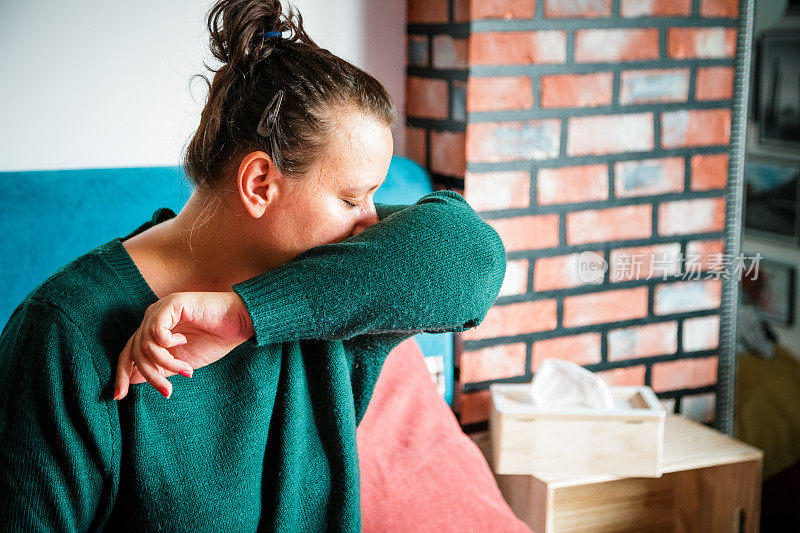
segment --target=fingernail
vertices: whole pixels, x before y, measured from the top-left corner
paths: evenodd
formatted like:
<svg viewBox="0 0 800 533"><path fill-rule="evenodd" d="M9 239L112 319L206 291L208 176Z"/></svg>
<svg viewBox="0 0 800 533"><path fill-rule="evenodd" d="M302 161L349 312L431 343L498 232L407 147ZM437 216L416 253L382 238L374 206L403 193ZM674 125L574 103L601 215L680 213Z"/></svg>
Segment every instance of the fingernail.
<svg viewBox="0 0 800 533"><path fill-rule="evenodd" d="M184 369L183 369L179 371L179 374L185 377L190 378L192 377L193 373L194 372Z"/></svg>
<svg viewBox="0 0 800 533"><path fill-rule="evenodd" d="M165 398L169 399L170 395L167 388L159 388L158 390Z"/></svg>
<svg viewBox="0 0 800 533"><path fill-rule="evenodd" d="M112 397L116 400L118 400L118 399L120 392L119 386L116 386L114 392L114 397Z"/></svg>

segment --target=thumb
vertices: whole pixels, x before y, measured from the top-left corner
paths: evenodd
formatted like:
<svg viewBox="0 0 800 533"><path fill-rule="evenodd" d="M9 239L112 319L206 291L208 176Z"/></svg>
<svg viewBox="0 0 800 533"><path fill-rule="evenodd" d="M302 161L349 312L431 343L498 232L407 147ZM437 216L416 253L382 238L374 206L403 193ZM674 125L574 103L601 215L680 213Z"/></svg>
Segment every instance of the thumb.
<svg viewBox="0 0 800 533"><path fill-rule="evenodd" d="M185 312L187 303L180 293L175 293L165 298L169 299L163 305L159 307L150 318L150 329L153 338L158 345L167 348L187 344L188 340L186 336L173 330L180 322L193 314Z"/></svg>

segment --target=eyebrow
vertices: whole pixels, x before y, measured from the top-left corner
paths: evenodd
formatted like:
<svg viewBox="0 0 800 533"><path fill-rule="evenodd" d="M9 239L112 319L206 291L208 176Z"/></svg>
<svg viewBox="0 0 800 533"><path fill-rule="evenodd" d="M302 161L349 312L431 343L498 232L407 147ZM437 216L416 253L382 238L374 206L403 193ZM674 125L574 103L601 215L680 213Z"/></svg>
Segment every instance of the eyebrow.
<svg viewBox="0 0 800 533"><path fill-rule="evenodd" d="M362 187L355 186L347 187L342 190L343 193L348 194L357 195L374 190L378 188L380 184L377 184L371 187L361 186Z"/></svg>

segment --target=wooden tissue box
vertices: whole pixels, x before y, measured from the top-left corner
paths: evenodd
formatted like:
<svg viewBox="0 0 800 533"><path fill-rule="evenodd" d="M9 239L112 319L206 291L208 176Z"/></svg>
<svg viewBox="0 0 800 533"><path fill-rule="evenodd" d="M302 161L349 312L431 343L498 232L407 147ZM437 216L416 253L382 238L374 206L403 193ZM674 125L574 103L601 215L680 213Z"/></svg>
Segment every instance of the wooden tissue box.
<svg viewBox="0 0 800 533"><path fill-rule="evenodd" d="M496 474L528 474L540 476L588 475L599 474L618 476L660 477L662 473L665 410L649 387L609 387L616 406L612 411L578 407L557 409L535 406L530 393L530 383L517 384L490 384L491 404L489 431L492 444L491 465Z"/></svg>

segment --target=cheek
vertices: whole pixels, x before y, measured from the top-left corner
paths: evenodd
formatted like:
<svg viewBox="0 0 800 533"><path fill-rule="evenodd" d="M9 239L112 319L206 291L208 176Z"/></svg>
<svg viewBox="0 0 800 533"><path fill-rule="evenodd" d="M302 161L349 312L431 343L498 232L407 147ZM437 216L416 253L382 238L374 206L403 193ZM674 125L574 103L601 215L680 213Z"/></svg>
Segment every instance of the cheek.
<svg viewBox="0 0 800 533"><path fill-rule="evenodd" d="M354 229L356 217L356 210L349 211L343 203L340 207L337 203L342 203L338 198L333 200L321 202L315 206L311 206L297 217L294 223L296 234L307 248L317 245L338 242L348 237Z"/></svg>

